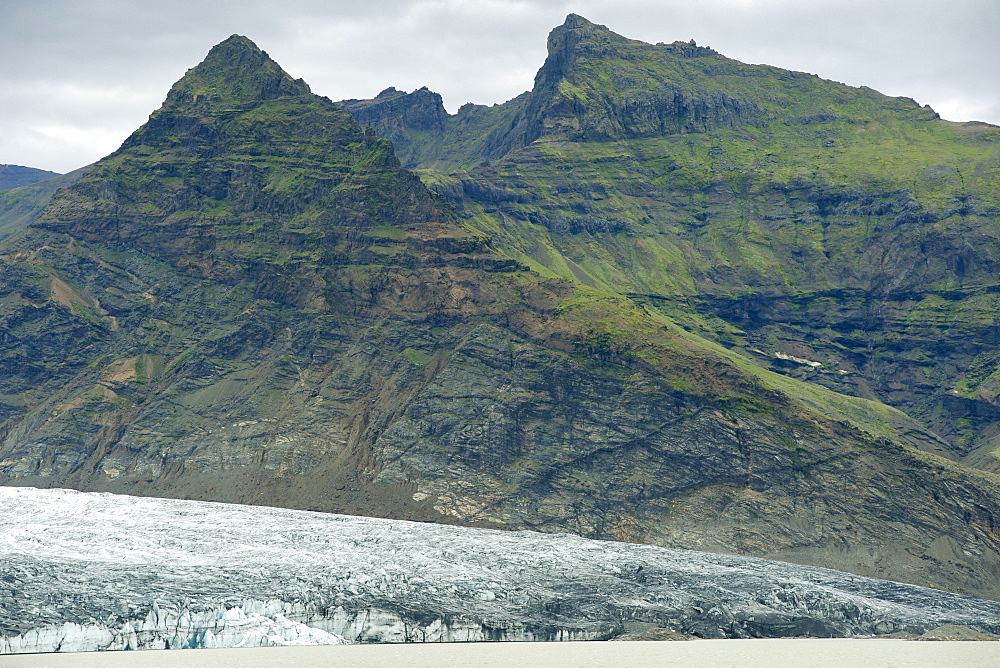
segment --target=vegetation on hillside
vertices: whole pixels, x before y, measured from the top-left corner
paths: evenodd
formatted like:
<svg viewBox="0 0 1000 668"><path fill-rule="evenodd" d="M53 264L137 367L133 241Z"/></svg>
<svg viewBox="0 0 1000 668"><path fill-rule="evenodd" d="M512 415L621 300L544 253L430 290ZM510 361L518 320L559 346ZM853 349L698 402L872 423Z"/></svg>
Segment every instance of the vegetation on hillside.
<svg viewBox="0 0 1000 668"><path fill-rule="evenodd" d="M162 108L115 152L59 193L31 224L0 243L0 367L0 479L5 483L252 503L500 527L571 531L585 536L777 557L996 597L1000 557L996 528L1000 489L994 477L916 450L942 447L933 433L893 408L763 370L751 362L753 345L768 355L767 324L752 327L720 304L740 304L748 314L758 294L788 299L815 295L793 281L836 286L833 268L810 273L751 239L750 227L833 224L847 216L882 218L913 211L893 196L844 196L843 204L876 207L870 214L823 211L812 185L764 188L724 162L711 133L764 132L765 105L679 87L693 114L673 135L616 136L632 122L630 102L612 95L596 106L584 80L563 84L577 50L598 49L620 79L629 59L610 58L617 47L730 64L692 45L643 47L573 17L557 33L537 90L509 107L466 109L468 137L491 156L452 171L423 171L438 195L398 163L391 144L288 75L247 39L233 35L172 88ZM843 303L867 304L860 270L855 293L826 290L831 319ZM833 367L794 347L777 359L822 374ZM747 206L784 192L786 217L759 217ZM626 88L634 98L660 75L652 70ZM433 131L434 114L408 117L447 140L447 126ZM899 103L923 124L928 112ZM659 124L660 107L639 116ZM431 146L414 140L411 156Z"/></svg>
<svg viewBox="0 0 1000 668"><path fill-rule="evenodd" d="M431 188L457 204L468 226L493 237L498 248L540 273L628 295L657 308L692 331L719 342L767 368L854 395L885 401L915 416L949 444L942 453L1000 471L1000 458L983 455L996 450L995 357L1000 261L1000 128L981 123L949 123L916 102L768 66L743 64L688 42L652 45L624 38L572 15L549 38L549 55L529 93L492 108L467 106L430 128L411 130L406 120L415 108L426 118L441 100L427 90L341 104L359 119L406 148L405 158Z"/></svg>

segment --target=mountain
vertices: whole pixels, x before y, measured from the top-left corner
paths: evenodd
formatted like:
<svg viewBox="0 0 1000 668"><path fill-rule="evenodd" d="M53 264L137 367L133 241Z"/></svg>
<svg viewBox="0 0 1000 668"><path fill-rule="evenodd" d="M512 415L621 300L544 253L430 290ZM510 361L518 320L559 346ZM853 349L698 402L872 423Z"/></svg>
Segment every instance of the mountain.
<svg viewBox="0 0 1000 668"><path fill-rule="evenodd" d="M15 188L59 176L59 174L54 172L34 168L15 165L0 164L0 190Z"/></svg>
<svg viewBox="0 0 1000 668"><path fill-rule="evenodd" d="M89 165L64 175L57 175L50 178L0 192L0 240L24 228L38 217L51 200L56 191L73 184L85 174Z"/></svg>
<svg viewBox="0 0 1000 668"><path fill-rule="evenodd" d="M549 142L535 132L573 133L562 106L520 98L524 113L483 146L536 155L537 174L524 167L523 202L507 199L502 159L467 178L423 172L430 182L455 185L436 194L395 158L392 144L289 75L247 38L233 35L172 86L162 107L114 153L89 167L75 183L55 192L45 210L0 243L0 483L230 502L512 529L526 529L782 559L998 598L1000 483L996 477L920 450L948 450L933 432L897 409L767 371L718 334L722 320L657 299L638 300L586 273L595 263L561 264L553 239L607 248L607 275L626 275L615 254L634 247L636 258L664 257L660 246L632 232L559 232L500 213L522 206L556 215L565 202L540 155L554 146L615 147L617 140ZM480 187L498 196L496 210L453 195ZM587 45L559 34L599 29L572 17L552 43ZM578 163L594 170L616 165L590 152ZM656 270L683 283L676 261ZM545 253L553 266L579 268L562 276L539 259ZM684 138L705 135L709 126L694 124ZM618 130L598 113L593 127Z"/></svg>
<svg viewBox="0 0 1000 668"><path fill-rule="evenodd" d="M57 190L72 184L86 171L86 167L64 175L37 169L8 165L0 165L0 223L0 240L25 227L40 214Z"/></svg>
<svg viewBox="0 0 1000 668"><path fill-rule="evenodd" d="M359 121L394 141L406 166L417 169L429 186L458 206L468 226L490 235L504 251L537 271L629 295L769 369L856 396L876 399L905 411L942 439L928 450L1000 473L1000 364L997 320L1000 260L1000 128L982 123L951 123L912 101L764 65L746 65L695 43L650 44L628 39L573 14L549 35L549 54L530 91L500 106L464 105L454 116L445 113L438 95L424 89L408 94L389 89L373 99L341 102Z"/></svg>
<svg viewBox="0 0 1000 668"><path fill-rule="evenodd" d="M654 629L701 638L838 637L894 633L920 634L945 624L961 625L990 635L1000 632L1000 604L912 586L764 560L524 532L503 532L245 506L23 488L0 488L4 579L0 580L0 594L5 606L0 653L400 642L461 642L495 640L603 640L622 635L627 629ZM116 527L116 538L95 551L93 536L104 534L109 523Z"/></svg>

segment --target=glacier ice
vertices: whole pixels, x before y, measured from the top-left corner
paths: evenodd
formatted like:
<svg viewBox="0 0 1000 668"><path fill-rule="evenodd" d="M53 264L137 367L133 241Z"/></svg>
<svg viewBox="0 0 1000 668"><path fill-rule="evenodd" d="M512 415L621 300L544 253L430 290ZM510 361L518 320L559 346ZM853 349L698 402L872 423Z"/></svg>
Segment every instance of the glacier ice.
<svg viewBox="0 0 1000 668"><path fill-rule="evenodd" d="M919 633L949 622L1000 634L1000 603L828 570L757 559L584 539L570 535L496 531L258 507L58 490L0 487L0 653L390 642L605 639L621 633L626 622L642 622L701 637L857 636L904 631Z"/></svg>

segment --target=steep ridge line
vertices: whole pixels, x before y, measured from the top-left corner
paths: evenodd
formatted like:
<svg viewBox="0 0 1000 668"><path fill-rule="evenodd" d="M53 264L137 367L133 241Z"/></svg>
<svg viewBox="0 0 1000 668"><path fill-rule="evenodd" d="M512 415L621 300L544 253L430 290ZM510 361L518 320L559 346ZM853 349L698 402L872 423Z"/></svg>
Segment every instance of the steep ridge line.
<svg viewBox="0 0 1000 668"><path fill-rule="evenodd" d="M913 416L931 436L917 439L930 452L1000 473L997 396L1000 373L997 282L1000 254L1000 128L982 123L949 123L916 102L765 65L747 65L687 42L653 45L622 37L575 14L549 36L549 52L531 91L496 107L464 106L454 115L445 114L440 97L425 88L410 94L391 89L370 100L347 100L338 104L398 146L404 164L417 169L429 187L455 203L469 227L493 235L500 249L541 273L640 296L691 330L733 348L760 366L851 395L879 399ZM820 362L811 368L784 361L783 354Z"/></svg>
<svg viewBox="0 0 1000 668"><path fill-rule="evenodd" d="M503 237L482 232L400 165L389 142L360 127L347 113L290 76L246 38L234 36L216 47L171 89L163 106L115 152L57 195L33 224L0 244L0 365L0 483L267 505L510 529L531 527L550 532L799 561L997 598L999 487L993 478L908 448L921 430L876 402L855 399L759 369L743 356L679 327L671 317L620 295L538 273L504 250Z"/></svg>

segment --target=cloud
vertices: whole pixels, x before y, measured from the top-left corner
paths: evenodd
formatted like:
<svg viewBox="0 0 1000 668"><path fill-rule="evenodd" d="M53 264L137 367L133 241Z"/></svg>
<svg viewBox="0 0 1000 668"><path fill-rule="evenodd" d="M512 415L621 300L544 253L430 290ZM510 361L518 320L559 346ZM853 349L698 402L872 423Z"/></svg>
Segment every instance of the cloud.
<svg viewBox="0 0 1000 668"><path fill-rule="evenodd" d="M830 0L818 4L793 0L465 0L294 0L193 1L56 0L21 2L0 0L0 125L0 162L68 171L110 153L159 106L171 84L202 59L210 47L234 33L247 35L296 77L303 77L317 93L336 99L371 96L391 85L408 91L425 85L442 94L451 111L466 102L500 103L528 89L545 55L545 35L573 11L629 37L652 42L694 39L736 59L779 66L913 98L953 120L984 120L1000 124L1000 68L995 67L995 35L1000 25L1000 4L990 0Z"/></svg>

